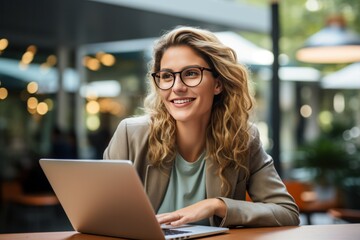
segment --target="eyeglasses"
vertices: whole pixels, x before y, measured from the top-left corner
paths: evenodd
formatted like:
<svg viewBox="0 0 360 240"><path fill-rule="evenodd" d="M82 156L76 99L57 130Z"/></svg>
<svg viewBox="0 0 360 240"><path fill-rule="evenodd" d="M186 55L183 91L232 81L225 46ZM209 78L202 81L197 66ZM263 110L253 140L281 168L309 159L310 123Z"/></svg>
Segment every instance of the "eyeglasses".
<svg viewBox="0 0 360 240"><path fill-rule="evenodd" d="M177 72L173 72L165 70L159 71L151 74L157 87L163 90L167 90L173 87L175 82L176 74L179 74L181 80L184 84L185 85L189 87L194 87L198 86L201 82L203 77L203 71L205 70L211 72L213 72L213 70L208 68L202 67L195 67L191 66L186 68L181 71Z"/></svg>

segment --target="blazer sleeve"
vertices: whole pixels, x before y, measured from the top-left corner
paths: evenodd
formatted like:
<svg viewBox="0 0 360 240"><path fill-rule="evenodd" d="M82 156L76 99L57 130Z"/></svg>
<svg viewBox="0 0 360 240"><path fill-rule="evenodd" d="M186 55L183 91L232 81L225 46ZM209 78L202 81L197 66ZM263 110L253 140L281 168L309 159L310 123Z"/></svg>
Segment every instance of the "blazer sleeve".
<svg viewBox="0 0 360 240"><path fill-rule="evenodd" d="M219 225L224 226L244 226L255 227L280 226L299 225L299 213L298 208L292 197L287 191L274 166L273 160L264 150L261 144L258 131L254 126L252 132L253 139L250 144L249 167L250 175L247 182L247 191L252 200L253 201L247 201L229 198L221 198L225 203L227 207L227 213ZM235 191L242 191L235 188Z"/></svg>
<svg viewBox="0 0 360 240"><path fill-rule="evenodd" d="M105 150L103 154L103 159L121 159L125 160L129 159L129 154L127 126L127 122L128 121L124 120L119 123L119 124L110 141L109 144Z"/></svg>

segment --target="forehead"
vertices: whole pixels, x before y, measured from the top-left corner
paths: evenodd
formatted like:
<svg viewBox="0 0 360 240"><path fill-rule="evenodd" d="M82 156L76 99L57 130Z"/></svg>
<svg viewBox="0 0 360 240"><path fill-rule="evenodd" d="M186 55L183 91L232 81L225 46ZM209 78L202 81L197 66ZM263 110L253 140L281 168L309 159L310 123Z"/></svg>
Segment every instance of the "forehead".
<svg viewBox="0 0 360 240"><path fill-rule="evenodd" d="M208 65L201 55L194 50L190 47L188 46L182 45L180 46L174 46L167 49L164 53L160 62L160 67L161 69L165 68L172 69L177 70L175 69L181 68L192 65L197 65L205 67L208 67Z"/></svg>

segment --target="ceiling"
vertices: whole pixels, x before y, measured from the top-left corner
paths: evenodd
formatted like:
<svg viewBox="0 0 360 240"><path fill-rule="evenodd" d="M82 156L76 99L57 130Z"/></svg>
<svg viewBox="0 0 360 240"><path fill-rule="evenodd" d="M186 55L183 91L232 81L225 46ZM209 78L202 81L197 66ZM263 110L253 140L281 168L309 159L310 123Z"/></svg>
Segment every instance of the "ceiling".
<svg viewBox="0 0 360 240"><path fill-rule="evenodd" d="M181 22L182 19L165 20L165 16L147 12L142 12L141 17L134 17L138 15L138 10L132 9L89 1L81 0L13 0L11 1L2 1L0 8L0 38L6 37L9 41L9 47L2 56L12 58L19 58L29 44L33 44L39 47L39 52L47 55L49 51L54 51L59 46L64 46L70 48L74 48L83 44L137 38L149 37L159 33L152 33L153 29L148 27L149 18L154 25L165 28L176 22Z"/></svg>
<svg viewBox="0 0 360 240"><path fill-rule="evenodd" d="M236 30L265 31L268 27L267 22L268 14L267 10L231 3L227 1L197 0L198 5L191 5L191 9L195 12L191 15L186 15L188 7L183 4L192 1L186 0L181 1L175 0L154 0L147 8L144 0L115 0L111 1L101 0L96 1L82 0L13 0L0 2L0 38L8 38L9 46L0 56L7 58L20 58L27 46L34 43L46 56L50 52L54 52L57 47L64 46L73 49L84 44L153 37L159 36L164 29L169 29L177 25L192 25L204 27L215 31ZM230 12L222 17L215 17L220 7ZM257 14L257 24L252 23L246 14L253 13ZM170 12L170 9L178 9L180 3L184 6L182 10ZM229 21L227 15L234 15L234 21ZM231 14L230 9L238 11ZM201 11L204 15L194 14ZM238 7L240 11L233 7Z"/></svg>
<svg viewBox="0 0 360 240"><path fill-rule="evenodd" d="M129 48L128 42L134 43L134 39L141 41L152 39L162 34L164 30L172 28L177 25L187 25L198 26L215 31L239 31L243 30L257 32L269 32L269 9L261 8L226 0L100 0L1 0L0 5L0 39L5 38L9 41L8 47L0 53L0 80L0 84L7 87L17 79L23 88L23 78L21 74L25 74L28 78L35 80L26 72L18 71L17 61L21 59L29 45L35 45L37 49L35 56L31 63L36 64L44 63L49 55L54 54L61 58L61 51L66 48L66 66L75 67L76 51L80 47L90 53L90 48L95 51L98 45L104 50L105 42L109 47L108 51ZM102 77L103 72L90 72L89 79ZM6 64L11 65L15 72L9 74L10 68ZM132 57L128 54L120 57ZM119 75L118 70L115 74Z"/></svg>

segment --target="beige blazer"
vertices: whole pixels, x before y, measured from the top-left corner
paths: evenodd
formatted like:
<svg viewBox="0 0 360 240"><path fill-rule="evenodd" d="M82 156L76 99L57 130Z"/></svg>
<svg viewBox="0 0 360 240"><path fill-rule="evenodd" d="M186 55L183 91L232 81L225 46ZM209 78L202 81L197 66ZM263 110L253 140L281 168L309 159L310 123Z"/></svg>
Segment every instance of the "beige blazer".
<svg viewBox="0 0 360 240"><path fill-rule="evenodd" d="M250 172L250 176L247 181L244 178L243 170L225 169L225 175L230 182L231 186L235 186L229 196L224 196L221 192L221 180L216 174L217 164L209 158L206 163L206 188L207 198L221 198L225 203L227 207L227 212L225 217L221 219L216 216L210 219L211 225L222 226L274 226L299 225L299 215L298 208L293 199L287 191L282 181L279 177L274 167L272 158L263 150L259 137L257 127L251 126L252 138L250 145L250 153L248 157L248 165ZM104 159L122 159L131 160L136 168L143 183L151 203L156 212L159 208L166 192L172 165L167 166L161 169L153 166L148 162L147 158L149 126L149 119L146 115L141 117L129 118L121 121L110 142L104 153ZM247 191L253 202L245 201L246 191Z"/></svg>

